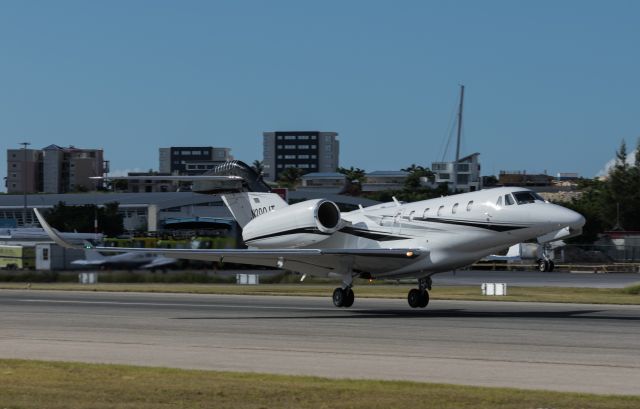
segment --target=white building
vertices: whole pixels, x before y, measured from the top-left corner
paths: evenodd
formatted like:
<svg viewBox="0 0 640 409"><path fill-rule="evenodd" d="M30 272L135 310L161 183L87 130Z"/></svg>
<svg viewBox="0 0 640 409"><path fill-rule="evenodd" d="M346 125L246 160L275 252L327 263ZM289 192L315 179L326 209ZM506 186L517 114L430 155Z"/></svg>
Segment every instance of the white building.
<svg viewBox="0 0 640 409"><path fill-rule="evenodd" d="M465 192L480 190L482 186L480 175L480 164L478 160L480 153L474 153L459 159L457 166L457 184L456 189ZM454 169L454 162L433 162L431 169L435 176L435 184L448 183L449 189L453 190L455 184L454 178L455 174Z"/></svg>

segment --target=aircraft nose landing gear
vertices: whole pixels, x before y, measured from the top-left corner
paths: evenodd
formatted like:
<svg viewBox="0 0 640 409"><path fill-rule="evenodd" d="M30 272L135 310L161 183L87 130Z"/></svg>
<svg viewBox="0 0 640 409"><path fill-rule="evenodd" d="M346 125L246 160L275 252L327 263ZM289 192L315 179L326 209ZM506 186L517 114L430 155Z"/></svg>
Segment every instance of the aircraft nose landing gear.
<svg viewBox="0 0 640 409"><path fill-rule="evenodd" d="M429 295L428 290L431 289L432 282L430 277L426 277L419 280L419 288L410 290L407 298L409 306L413 308L424 308L428 305L429 301Z"/></svg>

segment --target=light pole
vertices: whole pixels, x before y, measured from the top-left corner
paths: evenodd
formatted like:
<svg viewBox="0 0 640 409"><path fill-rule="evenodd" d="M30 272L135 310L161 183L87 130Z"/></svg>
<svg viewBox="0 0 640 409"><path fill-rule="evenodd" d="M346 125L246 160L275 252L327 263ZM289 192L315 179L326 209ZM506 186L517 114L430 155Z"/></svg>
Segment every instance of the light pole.
<svg viewBox="0 0 640 409"><path fill-rule="evenodd" d="M31 144L28 142L22 142L21 145L23 145L23 150L24 154L23 159L23 170L22 174L23 184L22 182L23 188L23 227L26 227L27 209L27 172L28 174L27 167L27 147Z"/></svg>

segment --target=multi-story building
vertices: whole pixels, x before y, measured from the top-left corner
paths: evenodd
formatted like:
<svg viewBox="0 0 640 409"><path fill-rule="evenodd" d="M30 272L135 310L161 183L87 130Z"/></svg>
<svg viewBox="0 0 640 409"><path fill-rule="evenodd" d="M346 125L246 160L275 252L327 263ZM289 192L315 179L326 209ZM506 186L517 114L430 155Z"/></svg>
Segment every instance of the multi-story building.
<svg viewBox="0 0 640 409"><path fill-rule="evenodd" d="M34 193L42 191L42 151L35 149L7 149L7 172L6 187L8 193L23 193L26 188L26 193Z"/></svg>
<svg viewBox="0 0 640 409"><path fill-rule="evenodd" d="M159 149L159 173L189 175L197 175L205 172L222 163L233 160L230 148L210 147L172 147Z"/></svg>
<svg viewBox="0 0 640 409"><path fill-rule="evenodd" d="M339 165L339 143L337 139L338 133L334 132L306 131L277 131L263 133L263 178L268 181L276 181L283 170L291 167L300 169L306 173L313 172L330 173L335 172Z"/></svg>
<svg viewBox="0 0 640 409"><path fill-rule="evenodd" d="M64 193L78 191L91 191L102 185L89 177L103 176L106 170L102 149L83 149L72 147L62 147L55 145L50 145L41 150L29 149L7 149L7 163L8 167L7 188L7 193L20 193L26 188L27 193L43 192L48 193Z"/></svg>
<svg viewBox="0 0 640 409"><path fill-rule="evenodd" d="M482 186L480 175L480 164L478 160L480 153L474 153L459 159L457 163L457 173L454 169L455 162L434 162L431 169L435 176L435 184L447 183L450 189L454 188L466 192L480 190ZM454 179L457 174L457 181Z"/></svg>

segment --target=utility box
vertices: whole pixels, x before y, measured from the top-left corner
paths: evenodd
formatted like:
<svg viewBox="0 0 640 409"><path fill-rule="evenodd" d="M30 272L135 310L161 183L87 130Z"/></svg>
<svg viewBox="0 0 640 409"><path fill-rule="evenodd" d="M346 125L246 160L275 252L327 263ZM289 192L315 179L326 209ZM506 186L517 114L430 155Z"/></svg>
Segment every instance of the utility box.
<svg viewBox="0 0 640 409"><path fill-rule="evenodd" d="M79 283L82 284L97 284L98 280L98 273L96 272L81 272L83 273L79 273Z"/></svg>
<svg viewBox="0 0 640 409"><path fill-rule="evenodd" d="M35 266L37 270L45 271L64 270L78 268L78 266L71 264L73 260L84 259L84 251L77 249L68 249L52 243L39 243L35 245Z"/></svg>
<svg viewBox="0 0 640 409"><path fill-rule="evenodd" d="M507 296L507 283L483 283L481 286L482 294L489 296Z"/></svg>
<svg viewBox="0 0 640 409"><path fill-rule="evenodd" d="M236 274L236 283L240 285L258 285L259 283L259 276L256 274Z"/></svg>

